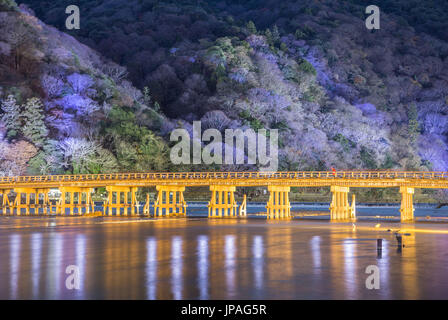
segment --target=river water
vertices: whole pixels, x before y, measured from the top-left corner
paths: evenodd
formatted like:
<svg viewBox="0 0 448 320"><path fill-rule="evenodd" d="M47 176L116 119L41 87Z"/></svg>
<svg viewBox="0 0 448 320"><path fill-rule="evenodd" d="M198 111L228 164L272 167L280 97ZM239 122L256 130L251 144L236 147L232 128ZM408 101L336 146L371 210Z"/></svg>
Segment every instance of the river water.
<svg viewBox="0 0 448 320"><path fill-rule="evenodd" d="M189 207L188 218L164 218L160 219L108 217L91 218L75 217L0 217L0 299L431 299L448 299L448 223L429 221L406 225L375 217L397 215L397 208L364 208L364 216L371 217L355 223L331 223L320 216L313 218L297 218L287 221L267 221L261 216L251 216L247 219L209 219L201 217L207 209L197 202ZM370 264L379 268L380 289L367 289L365 283L368 276L366 269ZM76 270L79 289L70 289L66 282L72 271ZM428 210L436 210L441 217L447 214L442 209L426 208L422 211L416 210L416 216L426 217ZM402 230L404 248L398 249L395 233ZM377 250L377 238L384 239L381 252ZM306 212L319 210L318 206L303 208ZM248 207L248 212L258 212L256 205Z"/></svg>

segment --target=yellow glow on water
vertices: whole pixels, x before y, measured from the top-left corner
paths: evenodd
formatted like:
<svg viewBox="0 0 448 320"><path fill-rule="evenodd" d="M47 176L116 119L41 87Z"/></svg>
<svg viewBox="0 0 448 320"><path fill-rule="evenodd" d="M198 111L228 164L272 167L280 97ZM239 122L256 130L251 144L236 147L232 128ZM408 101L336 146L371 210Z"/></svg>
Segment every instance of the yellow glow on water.
<svg viewBox="0 0 448 320"><path fill-rule="evenodd" d="M419 228L396 228L380 227L358 226L357 229L364 231L381 231L404 234L405 233L409 233L413 232L418 233L423 233L444 234L448 234L448 230L447 229ZM345 228L341 226L341 230Z"/></svg>
<svg viewBox="0 0 448 320"><path fill-rule="evenodd" d="M444 234L448 234L448 230L444 229L400 229L399 233L408 233L412 231L414 232L425 233L429 233Z"/></svg>

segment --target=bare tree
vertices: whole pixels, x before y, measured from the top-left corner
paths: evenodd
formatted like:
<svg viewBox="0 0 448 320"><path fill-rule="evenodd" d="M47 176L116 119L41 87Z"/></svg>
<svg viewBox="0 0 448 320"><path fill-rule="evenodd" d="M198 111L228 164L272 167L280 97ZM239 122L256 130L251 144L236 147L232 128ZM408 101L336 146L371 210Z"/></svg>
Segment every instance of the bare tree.
<svg viewBox="0 0 448 320"><path fill-rule="evenodd" d="M81 138L74 138L70 137L63 140L59 144L59 148L61 149L63 156L63 163L60 164L67 168L72 168L74 173L79 173L84 172L100 147L98 143Z"/></svg>
<svg viewBox="0 0 448 320"><path fill-rule="evenodd" d="M109 64L104 64L101 69L103 73L110 77L113 80L117 83L119 83L122 79L126 78L128 73L126 67L124 67L117 65L113 63L107 63Z"/></svg>
<svg viewBox="0 0 448 320"><path fill-rule="evenodd" d="M218 110L214 110L214 111L207 112L201 119L202 124L201 124L203 129L213 128L218 130L221 131L227 128L231 121L222 111Z"/></svg>

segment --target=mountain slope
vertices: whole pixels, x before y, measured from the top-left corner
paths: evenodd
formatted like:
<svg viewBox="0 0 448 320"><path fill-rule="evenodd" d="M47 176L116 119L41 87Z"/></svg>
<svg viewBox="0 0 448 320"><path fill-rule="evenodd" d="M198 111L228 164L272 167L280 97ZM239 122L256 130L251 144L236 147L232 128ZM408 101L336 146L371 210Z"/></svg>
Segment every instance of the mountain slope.
<svg viewBox="0 0 448 320"><path fill-rule="evenodd" d="M103 58L97 53L68 35L46 25L30 14L25 7L19 8L12 5L0 8L0 83L1 94L0 125L0 173L10 175L52 173L110 172L128 170L161 170L166 168L167 147L163 141L150 130L160 131L165 119L154 110L149 96L142 93L125 80L126 73L125 69Z"/></svg>
<svg viewBox="0 0 448 320"><path fill-rule="evenodd" d="M151 127L164 137L176 126L191 127L190 121L202 119L204 129L219 121L221 132L227 128L278 128L280 132L280 169L295 170L323 170L331 167L369 169L448 170L447 120L448 116L448 47L442 33L436 39L424 32L434 27L422 26L400 6L390 7L385 0L381 18L381 30L374 32L365 29L364 1L229 1L171 1L109 0L93 2L79 1L82 16L81 30L69 31L79 40L93 47L116 62L126 66L134 85L151 93L151 98L169 118L176 119L175 123L164 119L164 127ZM69 1L28 1L40 16L47 22L63 28L65 19L64 10Z"/></svg>

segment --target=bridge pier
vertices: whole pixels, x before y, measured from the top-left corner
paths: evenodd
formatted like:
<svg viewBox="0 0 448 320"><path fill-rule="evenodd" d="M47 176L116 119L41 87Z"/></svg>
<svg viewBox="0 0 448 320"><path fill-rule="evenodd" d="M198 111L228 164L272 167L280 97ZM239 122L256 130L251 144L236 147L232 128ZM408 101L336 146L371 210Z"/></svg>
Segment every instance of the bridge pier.
<svg viewBox="0 0 448 320"><path fill-rule="evenodd" d="M93 206L91 198L91 193L93 192L93 188L73 187L60 187L61 196L58 204L56 214L62 215L66 215L66 209L69 208L69 215L74 215L76 210L77 215L83 215L83 209L85 209L84 212L86 214L90 213L91 207L93 210ZM86 200L83 204L82 197L84 193ZM69 203L67 203L67 194L69 194ZM75 198L75 194L77 194L77 198Z"/></svg>
<svg viewBox="0 0 448 320"><path fill-rule="evenodd" d="M107 185L106 190L108 193L108 199L106 204L104 207L105 211L105 215L112 216L115 208L115 216L121 216L121 210L123 207L123 215L126 216L130 214L134 216L137 212L136 211L137 204L136 197L137 187L108 186ZM115 193L115 202L113 202ZM121 199L123 195L123 202Z"/></svg>
<svg viewBox="0 0 448 320"><path fill-rule="evenodd" d="M155 186L158 192L157 199L154 205L154 216L159 217L166 216L164 217L173 216L186 216L186 209L187 205L184 199L183 193L185 190L185 186L171 186L163 185L161 186ZM163 215L163 211L165 211L165 215Z"/></svg>
<svg viewBox="0 0 448 320"><path fill-rule="evenodd" d="M234 197L234 193L236 189L236 186L220 185L211 185L210 189L212 193L211 200L208 205L209 211L209 217L211 218L232 217L236 217L236 209L237 205Z"/></svg>
<svg viewBox="0 0 448 320"><path fill-rule="evenodd" d="M10 204L8 196L10 192L10 190L8 189L2 189L0 190L1 202L0 208L2 216L3 215L7 215L7 209L9 209L11 215L11 211Z"/></svg>
<svg viewBox="0 0 448 320"><path fill-rule="evenodd" d="M9 205L9 210L11 215L15 214L13 213L15 208L17 216L22 215L22 209L25 209L25 215L31 215L31 210L29 209L34 209L33 214L38 216L40 207L43 214L47 213L49 207L49 203L48 196L49 189L25 188L14 188L14 192L17 194L12 204L10 203L7 195L4 195L3 202L3 206L6 212L6 203L10 204ZM39 197L40 193L44 195L44 199L42 204L39 203ZM22 203L22 196L25 195L25 203ZM31 195L34 195L34 203L32 203L32 199Z"/></svg>
<svg viewBox="0 0 448 320"><path fill-rule="evenodd" d="M145 204L143 208L143 215L145 216L149 216L150 214L150 196L148 192L146 195L146 199Z"/></svg>
<svg viewBox="0 0 448 320"><path fill-rule="evenodd" d="M290 210L291 206L290 205L289 197L290 187L288 186L268 186L269 196L269 200L266 207L267 209L267 219L283 219L291 217Z"/></svg>
<svg viewBox="0 0 448 320"><path fill-rule="evenodd" d="M414 188L404 187L400 187L400 193L402 194L402 198L400 211L401 215L401 222L410 222L414 221L414 213L413 200Z"/></svg>
<svg viewBox="0 0 448 320"><path fill-rule="evenodd" d="M29 208L28 203L29 205L29 194L35 192L35 189L31 188L16 188L15 187L14 192L16 195L13 201L13 203L11 207L10 205L11 214L14 214L14 208L16 211L17 216L18 216L22 215L22 209L25 209L25 215L29 215ZM22 194L25 194L25 204L22 204Z"/></svg>
<svg viewBox="0 0 448 320"><path fill-rule="evenodd" d="M49 195L50 189L48 188L39 188L41 189L36 189L35 198L35 207L34 205L35 210L35 214L38 215L39 213L39 209L42 209L42 214L45 215L51 213L52 209L51 204L49 200ZM40 203L40 195L43 195L42 203Z"/></svg>
<svg viewBox="0 0 448 320"><path fill-rule="evenodd" d="M352 220L356 220L356 197L354 193L352 195L352 200L350 208L350 217Z"/></svg>
<svg viewBox="0 0 448 320"><path fill-rule="evenodd" d="M348 201L348 197L349 187L331 186L332 197L332 201L330 207L330 211L331 221L350 221L355 219L355 215L354 211L350 205ZM352 203L353 207L356 204Z"/></svg>
<svg viewBox="0 0 448 320"><path fill-rule="evenodd" d="M239 216L242 217L247 217L247 198L246 194L244 194L243 201L240 206L239 209Z"/></svg>

